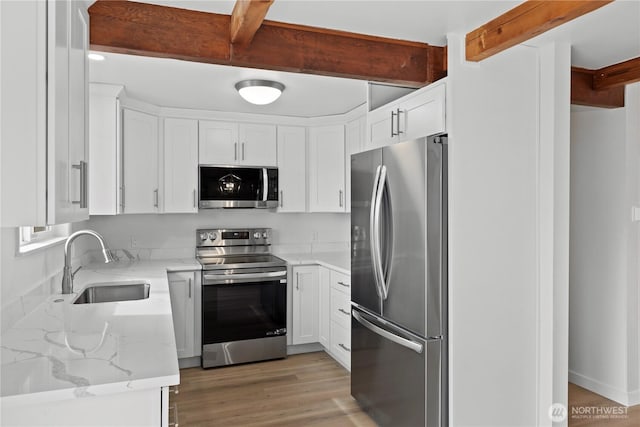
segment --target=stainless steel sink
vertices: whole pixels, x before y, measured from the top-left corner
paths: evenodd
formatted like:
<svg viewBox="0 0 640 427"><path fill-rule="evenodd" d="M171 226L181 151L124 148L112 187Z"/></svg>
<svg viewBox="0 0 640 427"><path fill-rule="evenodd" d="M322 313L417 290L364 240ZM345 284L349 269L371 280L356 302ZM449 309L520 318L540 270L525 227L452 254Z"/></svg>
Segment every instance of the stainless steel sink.
<svg viewBox="0 0 640 427"><path fill-rule="evenodd" d="M143 281L123 281L119 282L98 283L90 285L83 290L74 301L73 304L88 304L110 302L138 300L149 298L150 288L150 284Z"/></svg>

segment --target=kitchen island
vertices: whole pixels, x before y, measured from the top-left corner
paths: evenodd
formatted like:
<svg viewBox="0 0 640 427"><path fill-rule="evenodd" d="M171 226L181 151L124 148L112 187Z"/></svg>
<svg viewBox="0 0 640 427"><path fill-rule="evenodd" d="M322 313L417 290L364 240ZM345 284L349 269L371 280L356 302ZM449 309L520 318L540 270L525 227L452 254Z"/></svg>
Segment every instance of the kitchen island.
<svg viewBox="0 0 640 427"><path fill-rule="evenodd" d="M79 271L74 281L74 293L66 295L54 294L3 334L0 354L2 386L1 391L2 425L168 425L168 387L179 384L179 372L167 275L167 271L191 271L201 268L195 259L175 260L120 262L109 264L92 264ZM138 300L89 304L72 304L78 294L91 283L139 280L150 284L149 298Z"/></svg>

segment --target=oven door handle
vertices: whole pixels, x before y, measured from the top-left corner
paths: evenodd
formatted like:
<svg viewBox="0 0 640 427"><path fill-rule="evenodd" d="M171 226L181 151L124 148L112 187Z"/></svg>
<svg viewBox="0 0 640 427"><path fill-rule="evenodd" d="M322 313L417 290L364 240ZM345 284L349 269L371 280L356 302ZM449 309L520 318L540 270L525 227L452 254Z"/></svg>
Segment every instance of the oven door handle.
<svg viewBox="0 0 640 427"><path fill-rule="evenodd" d="M203 274L203 285L222 283L228 283L232 281L236 282L259 281L270 280L278 278L286 278L287 274L286 270L281 271L255 273L225 274Z"/></svg>

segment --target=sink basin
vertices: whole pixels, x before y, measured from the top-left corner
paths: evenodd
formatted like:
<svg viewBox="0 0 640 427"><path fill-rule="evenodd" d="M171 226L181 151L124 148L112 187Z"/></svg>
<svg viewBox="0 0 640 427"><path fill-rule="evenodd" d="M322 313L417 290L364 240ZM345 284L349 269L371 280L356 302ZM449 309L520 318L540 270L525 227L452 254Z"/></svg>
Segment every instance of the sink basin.
<svg viewBox="0 0 640 427"><path fill-rule="evenodd" d="M150 284L143 281L125 281L119 282L98 283L90 285L82 291L72 304L87 304L124 301L139 300L149 298Z"/></svg>

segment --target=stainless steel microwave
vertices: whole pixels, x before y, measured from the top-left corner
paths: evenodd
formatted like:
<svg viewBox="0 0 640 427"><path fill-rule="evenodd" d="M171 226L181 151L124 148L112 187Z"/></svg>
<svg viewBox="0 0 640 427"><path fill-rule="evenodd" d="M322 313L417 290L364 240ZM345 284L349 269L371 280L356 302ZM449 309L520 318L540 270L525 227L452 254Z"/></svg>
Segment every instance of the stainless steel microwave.
<svg viewBox="0 0 640 427"><path fill-rule="evenodd" d="M278 169L265 167L220 166L212 165L199 165L199 208L273 208L278 206Z"/></svg>

